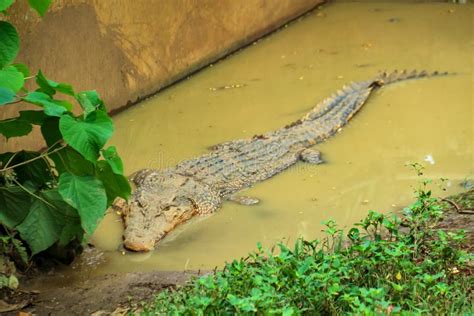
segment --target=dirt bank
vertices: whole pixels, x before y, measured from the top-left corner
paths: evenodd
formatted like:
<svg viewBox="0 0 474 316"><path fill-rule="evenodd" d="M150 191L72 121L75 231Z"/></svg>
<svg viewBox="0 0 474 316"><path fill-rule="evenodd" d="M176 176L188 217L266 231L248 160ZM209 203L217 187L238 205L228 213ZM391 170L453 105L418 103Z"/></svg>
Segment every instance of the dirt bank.
<svg viewBox="0 0 474 316"><path fill-rule="evenodd" d="M467 239L465 246L465 248L471 252L474 252L474 189L470 189L469 191L443 199L442 201L444 208L444 219L436 226L440 229L449 231L462 229L466 231Z"/></svg>
<svg viewBox="0 0 474 316"><path fill-rule="evenodd" d="M155 292L182 284L194 276L204 274L196 272L177 272L157 271L159 272L115 274L109 274L95 277L69 285L60 286L44 291L30 291L9 293L10 302L19 306L26 305L20 310L37 315L108 315L112 313L116 315L123 315L132 307L137 307L141 302L150 300ZM35 283L41 282L48 283L52 277L46 274L34 279ZM17 315L18 311L12 311L9 315ZM27 280L23 286L28 286Z"/></svg>

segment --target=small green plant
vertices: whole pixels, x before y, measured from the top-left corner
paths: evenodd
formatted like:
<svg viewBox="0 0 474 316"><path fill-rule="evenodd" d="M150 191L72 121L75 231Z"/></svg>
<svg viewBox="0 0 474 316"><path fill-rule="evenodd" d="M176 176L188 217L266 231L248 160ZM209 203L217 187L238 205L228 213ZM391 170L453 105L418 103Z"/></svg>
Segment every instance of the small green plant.
<svg viewBox="0 0 474 316"><path fill-rule="evenodd" d="M404 210L403 216L386 215L372 211L349 231L345 239L333 219L326 222L326 237L321 242L317 240L309 241L299 239L291 249L282 243L278 245L278 254L272 250L265 250L258 243L258 250L247 257L227 263L222 271L195 279L186 285L175 290L166 290L158 294L153 302L144 309L143 315L166 314L179 315L264 314L298 315L303 314L361 314L365 315L402 314L468 314L473 312L473 277L467 272L474 258L460 248L466 235L461 231L453 233L432 229L441 216L440 206L427 187L429 181L424 181L420 189L416 190L417 200Z"/></svg>
<svg viewBox="0 0 474 316"><path fill-rule="evenodd" d="M24 262L31 256L43 251L54 245L64 247L74 241L82 241L84 234L91 235L108 207L116 197L128 198L130 191L129 183L123 174L123 165L115 147L104 147L114 131L113 123L108 115L103 102L96 91L86 91L76 92L71 85L50 80L40 71L32 77L26 65L14 63L19 49L19 38L15 27L6 21L0 21L0 107L13 106L20 102L34 105L36 110L19 110L19 116L0 121L0 132L6 139L28 135L36 125L43 136L46 148L40 151L22 151L0 153L0 228L1 248L0 254L19 257ZM29 5L42 16L46 12L51 0L29 0ZM5 14L7 9L13 4L14 0L0 0L0 11ZM31 91L25 87L25 83L34 80L36 87ZM25 241L29 254L20 241ZM78 105L73 111L74 103Z"/></svg>
<svg viewBox="0 0 474 316"><path fill-rule="evenodd" d="M0 254L4 254L0 256L0 289L6 287L13 289L17 288L19 284L18 280L16 276L16 267L14 263L15 262L9 259L12 258L17 259L14 261L21 261L22 265L28 265L28 257L26 249L23 245L21 241L14 236L0 236Z"/></svg>

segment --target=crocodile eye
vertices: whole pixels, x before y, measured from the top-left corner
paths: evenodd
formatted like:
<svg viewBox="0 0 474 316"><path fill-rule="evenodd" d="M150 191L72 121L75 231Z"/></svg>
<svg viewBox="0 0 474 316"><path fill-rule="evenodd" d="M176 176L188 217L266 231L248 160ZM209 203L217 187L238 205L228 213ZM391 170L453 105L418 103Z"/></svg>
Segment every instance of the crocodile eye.
<svg viewBox="0 0 474 316"><path fill-rule="evenodd" d="M137 202L138 206L143 208L147 207L147 205L146 200L142 199L137 199Z"/></svg>
<svg viewBox="0 0 474 316"><path fill-rule="evenodd" d="M178 196L180 197L176 197L173 201L174 206L181 206L186 205L190 203L189 198L188 198L184 196Z"/></svg>

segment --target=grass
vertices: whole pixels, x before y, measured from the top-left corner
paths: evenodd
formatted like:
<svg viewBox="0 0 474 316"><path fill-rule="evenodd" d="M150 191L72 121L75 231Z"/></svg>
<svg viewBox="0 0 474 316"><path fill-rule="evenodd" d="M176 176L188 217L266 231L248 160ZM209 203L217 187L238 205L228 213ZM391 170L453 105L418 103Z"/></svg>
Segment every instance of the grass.
<svg viewBox="0 0 474 316"><path fill-rule="evenodd" d="M326 237L320 241L297 240L292 248L280 243L274 250L264 250L259 243L258 250L247 257L227 263L222 271L217 271L213 274L194 279L183 287L164 291L158 294L153 302L144 307L142 315L164 314L179 315L273 314L281 315L318 314L343 314L352 313L368 315L441 314L474 314L474 278L472 274L473 256L462 249L465 238L464 231L450 232L433 229L442 216L441 205L427 188L428 182L423 182L422 188L417 191L417 201L407 208L401 216L382 214L370 211L367 217L350 229L345 236L332 219L326 222Z"/></svg>

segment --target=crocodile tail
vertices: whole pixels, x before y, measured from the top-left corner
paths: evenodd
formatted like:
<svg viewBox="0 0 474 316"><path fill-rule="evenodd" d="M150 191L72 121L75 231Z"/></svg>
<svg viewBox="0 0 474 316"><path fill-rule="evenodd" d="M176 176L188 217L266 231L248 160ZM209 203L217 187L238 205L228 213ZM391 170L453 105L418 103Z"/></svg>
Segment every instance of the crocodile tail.
<svg viewBox="0 0 474 316"><path fill-rule="evenodd" d="M365 95L368 91L367 99L370 93L370 92L382 86L406 80L432 77L450 75L455 73L442 72L436 71L432 72L422 71L409 71L405 70L401 71L395 70L391 72L383 72L371 80L366 81L354 82L347 85L319 103L308 113L302 118L302 121L313 121L327 114L332 111L338 111L338 108L346 98L356 95ZM298 121L286 127L290 127L295 124L301 123Z"/></svg>
<svg viewBox="0 0 474 316"><path fill-rule="evenodd" d="M298 124L302 121L313 121L325 115L331 111L334 111L337 107L341 105L341 102L347 98L348 96L366 89L373 81L370 81L352 82L352 83L345 85L340 89L319 103L309 112L300 120L289 125L285 127L287 128Z"/></svg>
<svg viewBox="0 0 474 316"><path fill-rule="evenodd" d="M406 80L423 78L428 77L433 77L449 75L451 73L445 72L433 71L435 72L419 71L414 70L412 71L403 70L401 71L395 70L391 72L383 72L378 76L376 77L375 81L379 85L384 85L393 83Z"/></svg>

